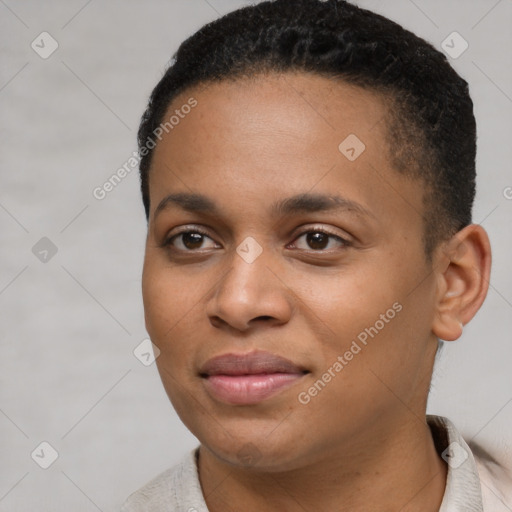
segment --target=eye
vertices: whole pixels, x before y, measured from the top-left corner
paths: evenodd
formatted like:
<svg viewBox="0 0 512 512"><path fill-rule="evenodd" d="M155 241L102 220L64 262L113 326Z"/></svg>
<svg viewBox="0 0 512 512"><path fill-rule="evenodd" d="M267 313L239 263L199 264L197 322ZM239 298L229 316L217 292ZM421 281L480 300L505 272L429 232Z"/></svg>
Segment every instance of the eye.
<svg viewBox="0 0 512 512"><path fill-rule="evenodd" d="M195 227L193 230L182 231L166 239L163 245L165 247L170 247L185 252L193 252L199 249L208 249L217 247L217 245L205 232ZM214 244L209 247L204 247L204 243L207 238L209 240Z"/></svg>
<svg viewBox="0 0 512 512"><path fill-rule="evenodd" d="M297 240L292 244L300 249L318 252L334 248L332 245L337 246L341 249L350 246L350 242L347 240L326 230L315 228L303 232L294 240ZM303 239L302 248L296 241L302 239Z"/></svg>

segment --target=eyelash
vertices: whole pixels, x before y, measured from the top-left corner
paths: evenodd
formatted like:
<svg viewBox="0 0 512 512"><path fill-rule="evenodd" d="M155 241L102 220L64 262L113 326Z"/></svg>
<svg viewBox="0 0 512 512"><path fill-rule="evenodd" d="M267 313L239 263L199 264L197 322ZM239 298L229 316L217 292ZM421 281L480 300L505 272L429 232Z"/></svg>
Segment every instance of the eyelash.
<svg viewBox="0 0 512 512"><path fill-rule="evenodd" d="M188 234L199 234L211 238L208 233L199 228L191 229L189 228L174 234L170 237L166 238L163 244L163 247L171 247L175 250L185 252L198 252L198 250L188 250L184 251L181 249L177 249L172 246L172 241L181 235Z"/></svg>
<svg viewBox="0 0 512 512"><path fill-rule="evenodd" d="M169 248L175 251L185 253L197 253L201 252L201 249L178 249L173 246L173 241L180 236L186 234L199 234L209 238L213 241L207 232L195 226L192 230L189 228L174 234L166 239L162 245L163 248ZM331 239L336 239L341 245L341 249L346 248L351 245L350 241L323 228L311 227L301 232L300 232L294 237L294 241L305 235L313 233L320 233L326 235ZM315 254L322 253L329 253L333 250L323 249L310 249L309 251L302 249L302 251Z"/></svg>

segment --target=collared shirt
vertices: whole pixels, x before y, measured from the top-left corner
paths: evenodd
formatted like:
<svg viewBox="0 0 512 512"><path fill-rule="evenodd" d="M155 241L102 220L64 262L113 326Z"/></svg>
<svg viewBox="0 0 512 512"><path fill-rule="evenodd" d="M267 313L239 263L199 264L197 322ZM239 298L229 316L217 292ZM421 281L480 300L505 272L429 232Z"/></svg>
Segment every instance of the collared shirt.
<svg viewBox="0 0 512 512"><path fill-rule="evenodd" d="M478 446L471 449L450 420L441 416L427 415L427 422L431 430L437 452L447 463L447 478L444 496L439 512L512 512L512 479L496 461ZM122 507L121 512L208 512L199 481L197 462L198 447L188 453L177 465L163 472L129 497Z"/></svg>

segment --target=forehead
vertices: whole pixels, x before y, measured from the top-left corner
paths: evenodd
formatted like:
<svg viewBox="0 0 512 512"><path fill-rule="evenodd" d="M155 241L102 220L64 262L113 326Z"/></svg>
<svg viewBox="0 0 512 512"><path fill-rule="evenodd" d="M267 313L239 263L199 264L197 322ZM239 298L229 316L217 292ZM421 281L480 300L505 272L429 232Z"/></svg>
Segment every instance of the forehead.
<svg viewBox="0 0 512 512"><path fill-rule="evenodd" d="M261 74L250 78L217 82L187 90L174 99L167 112L164 121L172 115L181 113L180 122L165 134L155 149L150 174L150 192L152 213L168 193L193 191L215 198L228 209L238 205L257 214L278 198L308 192L337 193L370 209L377 215L404 214L411 220L411 212L421 218L421 188L418 183L406 180L391 167L386 132L387 109L385 100L378 94L340 81L306 73ZM193 98L198 105L185 115L181 110Z"/></svg>
<svg viewBox="0 0 512 512"><path fill-rule="evenodd" d="M259 74L253 76L210 83L189 89L175 98L169 107L166 118L183 108L192 97L197 98L198 106L180 124L193 125L197 132L197 143L214 138L217 146L221 144L253 147L259 142L267 142L263 148L260 144L260 150L271 149L274 154L286 153L288 148L297 154L299 141L302 155L326 151L327 145L318 145L318 137L336 140L344 135L355 135L362 139L372 139L370 143L382 145L381 151L385 149L383 133L388 116L385 99L379 94L339 80L330 79L313 73L288 72ZM170 136L178 145L180 132L185 133L186 129L175 127ZM338 143L328 148L338 156ZM286 138L289 144L285 145Z"/></svg>

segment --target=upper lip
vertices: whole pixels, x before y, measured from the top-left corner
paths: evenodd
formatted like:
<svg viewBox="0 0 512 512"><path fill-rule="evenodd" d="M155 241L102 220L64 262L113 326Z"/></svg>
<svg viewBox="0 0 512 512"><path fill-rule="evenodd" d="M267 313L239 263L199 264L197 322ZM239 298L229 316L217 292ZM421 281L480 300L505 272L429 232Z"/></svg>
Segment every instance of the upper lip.
<svg viewBox="0 0 512 512"><path fill-rule="evenodd" d="M245 354L241 354L229 353L217 356L210 359L201 367L199 372L201 376L222 375L228 375L232 376L245 375L284 373L296 374L301 373L308 373L304 368L295 364L287 359L268 352L260 351L256 351Z"/></svg>

